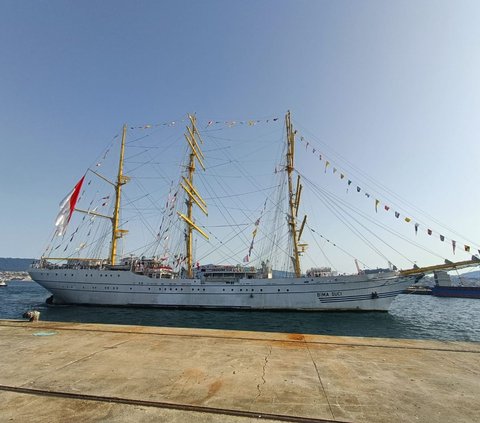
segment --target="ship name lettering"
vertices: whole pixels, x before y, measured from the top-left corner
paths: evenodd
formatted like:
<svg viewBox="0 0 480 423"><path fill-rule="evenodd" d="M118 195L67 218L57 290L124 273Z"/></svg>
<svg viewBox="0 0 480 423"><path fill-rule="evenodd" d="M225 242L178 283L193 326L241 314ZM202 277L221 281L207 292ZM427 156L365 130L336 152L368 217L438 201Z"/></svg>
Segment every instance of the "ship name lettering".
<svg viewBox="0 0 480 423"><path fill-rule="evenodd" d="M343 295L343 292L341 291L334 291L330 292L321 292L317 293L317 297L319 298L324 297L338 297Z"/></svg>

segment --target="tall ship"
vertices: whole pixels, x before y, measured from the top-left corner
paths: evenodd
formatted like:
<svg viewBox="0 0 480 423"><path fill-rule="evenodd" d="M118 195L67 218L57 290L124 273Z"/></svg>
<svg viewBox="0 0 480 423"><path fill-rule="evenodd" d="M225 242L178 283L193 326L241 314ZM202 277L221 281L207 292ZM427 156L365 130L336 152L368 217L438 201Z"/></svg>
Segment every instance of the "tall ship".
<svg viewBox="0 0 480 423"><path fill-rule="evenodd" d="M125 239L130 236L127 229L129 222L122 219L122 207L135 206L135 199L123 200L123 188L132 179L124 173L128 126L124 126L121 134L111 142L120 144L115 179L111 180L100 172L98 167L91 167L61 203L52 240L41 257L28 271L32 279L53 294L49 301L54 304L69 304L154 307L274 310L290 310L387 311L395 298L428 273L478 265L478 258L426 267L415 266L401 271L392 265L383 269L360 269L356 260L357 272L352 274L339 273L330 267L312 266L308 271L302 271L301 260L309 245L302 240L307 226L307 216L299 216L303 186L301 173L295 168L296 136L289 111L285 117L283 160L274 170L284 182L278 184L276 192L266 199L262 208L254 210L261 217L249 218L252 240L246 256L238 260L238 252L227 246L230 240L246 238L243 226L232 223L232 232L219 238L196 218L199 213L206 219L209 214L207 202L195 180L199 171L205 171L204 141L194 115L188 115L184 137L187 149L178 184L171 183L164 205L159 209L157 227L145 223L143 228L150 228L154 239L149 256L146 248L138 256L134 251L124 252ZM197 245L199 238L209 242L214 254L224 246L228 252L221 263L200 263ZM254 259L254 242L269 203L274 206L271 229L263 231L266 246ZM111 187L113 193L102 197L102 191L96 190L96 200L88 203L85 193L91 182L86 182L87 175ZM223 196L211 194L211 185L204 183L203 187L215 204L230 200L236 194L226 189ZM71 249L80 232L89 237L91 241L82 241ZM284 270L278 270L278 254L284 254ZM76 228L71 225L72 216L78 216L79 222ZM146 191L142 197L154 202ZM220 144L212 153L225 149ZM229 219L231 207L223 213ZM103 211L108 202L110 206L109 213ZM166 179L169 175L161 173L159 177ZM226 181L226 177L220 179L220 186ZM97 245L108 244L108 250ZM249 206L238 200L237 205ZM99 228L95 229L94 223L100 223ZM134 147L137 139L130 142ZM280 230L285 225L285 234ZM58 251L69 252L62 255Z"/></svg>

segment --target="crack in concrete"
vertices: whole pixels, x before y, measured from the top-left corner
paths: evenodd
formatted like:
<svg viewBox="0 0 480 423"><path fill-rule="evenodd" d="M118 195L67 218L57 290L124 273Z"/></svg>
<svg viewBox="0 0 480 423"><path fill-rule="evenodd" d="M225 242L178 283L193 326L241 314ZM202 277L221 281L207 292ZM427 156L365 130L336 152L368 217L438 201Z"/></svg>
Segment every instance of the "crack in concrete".
<svg viewBox="0 0 480 423"><path fill-rule="evenodd" d="M261 380L262 378L262 383L257 384L257 390L258 392L252 403L253 405L258 399L262 394L262 390L261 387L265 385L266 381L265 377L267 364L268 364L268 360L272 352L272 346L270 346L267 354L265 357L263 366L262 371Z"/></svg>
<svg viewBox="0 0 480 423"><path fill-rule="evenodd" d="M333 410L322 380L317 366L314 360L311 352L309 348L308 343L305 339L304 342L307 350L309 354L314 367L319 381L320 383L321 390L322 390L328 405L331 414L333 419L336 420Z"/></svg>
<svg viewBox="0 0 480 423"><path fill-rule="evenodd" d="M105 351L111 349L115 348L120 345L121 345L131 341L127 340L115 344L110 346L103 347L101 350L95 351L92 353L78 359L70 362L62 366L55 369L55 371L63 369L71 365L88 359L97 354ZM45 376L43 374L19 386L23 387L27 385L32 385Z"/></svg>
<svg viewBox="0 0 480 423"><path fill-rule="evenodd" d="M65 368L71 365L88 359L99 353L104 352L107 350L113 349L123 344L130 342L131 341L127 340L115 344L110 346L106 346L101 349L97 351L92 352L92 353L78 359L70 362L56 369L56 370L60 370Z"/></svg>

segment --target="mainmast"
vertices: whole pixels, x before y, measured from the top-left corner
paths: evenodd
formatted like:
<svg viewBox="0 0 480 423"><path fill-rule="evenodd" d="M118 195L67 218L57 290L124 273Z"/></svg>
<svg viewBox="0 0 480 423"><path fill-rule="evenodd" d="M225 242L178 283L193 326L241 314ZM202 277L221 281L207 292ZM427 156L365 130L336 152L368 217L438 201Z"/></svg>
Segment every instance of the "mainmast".
<svg viewBox="0 0 480 423"><path fill-rule="evenodd" d="M193 278L193 230L195 230L207 239L207 234L196 225L193 218L193 205L196 204L205 215L209 215L206 208L207 205L194 186L195 161L198 162L205 172L205 168L203 162L204 156L198 144L197 139L203 144L203 140L201 138L196 125L196 116L187 115L190 121L190 126L186 127L187 131L184 135L190 148L189 161L187 168L188 172L187 178L182 177L184 183L180 183L187 195L187 215L177 212L180 217L187 223L186 232L186 252L187 278Z"/></svg>
<svg viewBox="0 0 480 423"><path fill-rule="evenodd" d="M129 231L125 230L119 229L120 206L121 200L121 187L131 179L123 173L124 156L127 128L126 123L123 128L120 152L117 180L114 185L115 189L115 206L113 214L111 218L112 224L112 235L110 255L110 264L115 265L117 249L117 240Z"/></svg>
<svg viewBox="0 0 480 423"><path fill-rule="evenodd" d="M307 216L305 215L299 231L297 231L297 226L296 222L300 201L302 186L300 183L300 175L298 175L295 190L292 178L292 174L294 170L295 132L291 123L290 112L288 110L285 120L287 136L287 144L286 167L288 180L289 206L290 212L288 216L288 221L293 247L293 254L292 259L296 278L297 277L301 277L300 256L305 250L308 244L299 244L300 239L306 222Z"/></svg>

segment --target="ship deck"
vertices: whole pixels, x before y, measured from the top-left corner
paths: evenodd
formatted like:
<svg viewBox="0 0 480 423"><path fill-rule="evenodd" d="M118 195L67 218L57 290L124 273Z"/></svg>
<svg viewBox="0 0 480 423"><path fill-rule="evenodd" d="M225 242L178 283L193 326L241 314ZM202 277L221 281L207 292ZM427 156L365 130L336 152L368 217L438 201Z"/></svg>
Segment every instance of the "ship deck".
<svg viewBox="0 0 480 423"><path fill-rule="evenodd" d="M343 337L311 335L88 324L10 321L0 320L0 420L47 422L92 421L245 422L249 421L344 422L476 422L480 413L480 343Z"/></svg>

